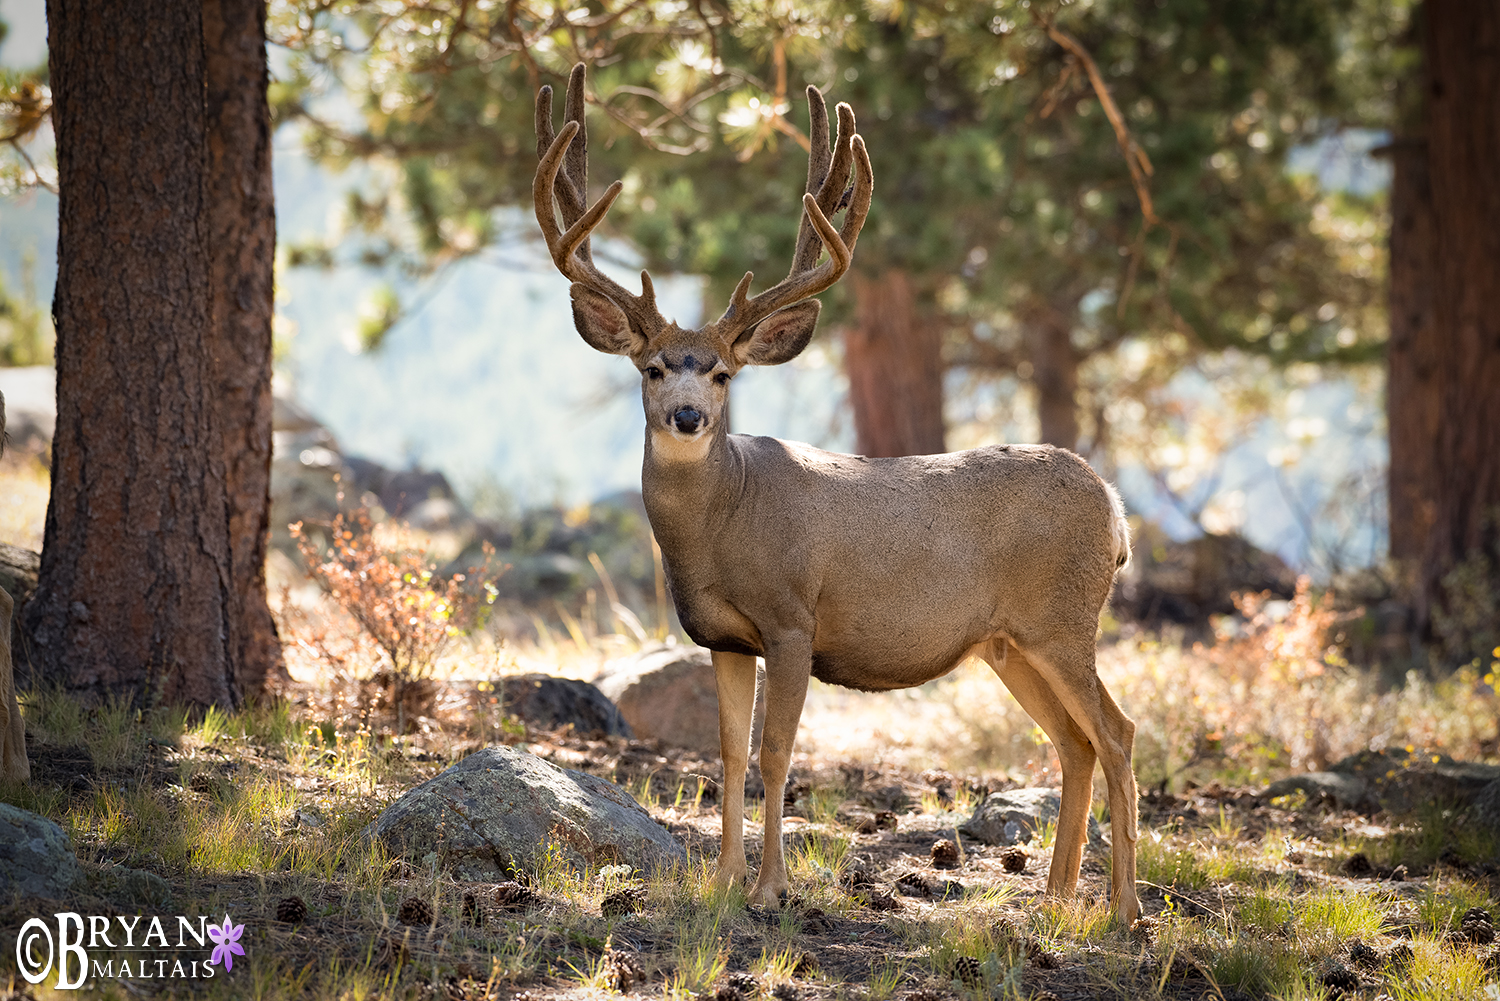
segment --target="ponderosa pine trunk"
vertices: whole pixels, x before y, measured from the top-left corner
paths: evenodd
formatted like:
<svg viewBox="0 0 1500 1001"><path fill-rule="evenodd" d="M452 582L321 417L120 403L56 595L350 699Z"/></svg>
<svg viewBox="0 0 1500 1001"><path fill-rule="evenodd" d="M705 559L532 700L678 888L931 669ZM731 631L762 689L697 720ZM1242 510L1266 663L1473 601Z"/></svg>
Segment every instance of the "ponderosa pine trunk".
<svg viewBox="0 0 1500 1001"><path fill-rule="evenodd" d="M1459 0L1430 0L1424 5L1427 163L1431 188L1434 247L1431 298L1433 322L1438 340L1440 423L1435 443L1435 465L1440 481L1424 563L1423 592L1428 610L1443 602L1442 579L1452 566L1477 554L1488 554L1492 575L1500 574L1500 363L1500 147L1500 5Z"/></svg>
<svg viewBox="0 0 1500 1001"><path fill-rule="evenodd" d="M1441 392L1437 381L1441 356L1433 314L1432 292L1436 246L1426 144L1417 115L1388 147L1394 171L1390 196L1391 225L1388 297L1387 400L1389 453L1388 494L1390 555L1398 562L1413 569L1421 563L1435 519L1440 479L1435 446L1440 424ZM1421 90L1420 80L1409 85Z"/></svg>
<svg viewBox="0 0 1500 1001"><path fill-rule="evenodd" d="M256 373L269 361L269 342L231 314L264 312L271 260L264 218L232 223L233 202L270 205L267 179L254 176L255 162L269 167L230 91L243 86L264 102L264 69L247 76L224 48L237 50L247 21L237 3L48 0L49 45L59 179L59 272L54 302L58 407L49 502L38 591L26 610L40 675L88 698L116 694L201 705L233 706L255 691L256 673L246 654L264 644L245 629L264 605L264 577L235 541L263 528L264 509L238 499L256 494L254 460L231 475L244 440L269 440L269 420Z"/></svg>
<svg viewBox="0 0 1500 1001"><path fill-rule="evenodd" d="M235 652L240 683L245 694L259 693L269 681L287 681L281 645L266 599L265 566L268 540L272 422L272 325L274 306L275 209L272 179L264 0L204 0L202 7L206 74L207 140L207 208L210 238L213 347L223 431L234 605L231 612L239 627Z"/></svg>
<svg viewBox="0 0 1500 1001"><path fill-rule="evenodd" d="M873 457L932 454L944 452L942 336L937 326L919 315L914 288L907 273L899 269L889 269L876 278L853 272L847 277L856 298L855 323L844 332L845 368L849 381L858 452Z"/></svg>
<svg viewBox="0 0 1500 1001"><path fill-rule="evenodd" d="M1032 370L1031 381L1037 393L1041 442L1068 449L1076 449L1079 435L1077 392L1079 360L1071 341L1072 310L1060 308L1046 303L1036 303L1022 317L1023 341Z"/></svg>

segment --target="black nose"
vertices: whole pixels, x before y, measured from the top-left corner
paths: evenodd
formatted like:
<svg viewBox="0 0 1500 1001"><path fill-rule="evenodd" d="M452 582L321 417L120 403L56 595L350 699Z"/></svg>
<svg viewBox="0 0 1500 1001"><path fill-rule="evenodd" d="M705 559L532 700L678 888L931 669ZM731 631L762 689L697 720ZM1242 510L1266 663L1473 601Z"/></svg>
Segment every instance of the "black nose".
<svg viewBox="0 0 1500 1001"><path fill-rule="evenodd" d="M702 415L697 411L687 407L676 412L673 416L673 421L677 429L682 433L689 434L696 432L703 424Z"/></svg>

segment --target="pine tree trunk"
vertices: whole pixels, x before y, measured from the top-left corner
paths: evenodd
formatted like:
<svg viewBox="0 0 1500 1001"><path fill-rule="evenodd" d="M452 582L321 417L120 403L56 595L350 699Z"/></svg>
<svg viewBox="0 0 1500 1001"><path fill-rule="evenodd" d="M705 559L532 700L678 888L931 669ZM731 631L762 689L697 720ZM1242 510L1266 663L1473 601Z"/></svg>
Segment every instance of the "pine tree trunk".
<svg viewBox="0 0 1500 1001"><path fill-rule="evenodd" d="M1441 476L1432 531L1426 551L1423 582L1429 608L1442 600L1442 576L1456 563L1478 553L1488 553L1493 574L1500 555L1500 182L1500 5L1459 0L1428 0L1425 6L1426 133L1436 245L1432 291L1433 321L1440 340L1440 427L1436 442L1436 466Z"/></svg>
<svg viewBox="0 0 1500 1001"><path fill-rule="evenodd" d="M1041 442L1069 449L1076 449L1079 433L1077 393L1079 360L1071 341L1071 325L1073 310L1060 308L1044 303L1036 303L1022 317L1023 338L1032 368L1031 380L1037 392Z"/></svg>
<svg viewBox="0 0 1500 1001"><path fill-rule="evenodd" d="M905 272L894 268L874 279L853 271L849 276L856 300L856 323L844 332L845 367L848 377L859 452L872 458L944 452L941 337L938 327L919 316L911 280Z"/></svg>
<svg viewBox="0 0 1500 1001"><path fill-rule="evenodd" d="M229 160L264 157L238 126L229 91L240 70L209 76L203 4L180 0L141 4L126 0L48 0L49 42L59 178L59 272L54 302L58 407L52 478L38 591L26 612L41 675L88 697L116 693L202 705L236 706L247 692L242 664L256 643L243 626L264 603L264 579L235 541L263 525L264 513L236 511L236 497L258 493L253 472L230 474L226 457L240 458L236 436L268 440L269 415L258 401L260 376L238 368L269 346L235 341L246 329L226 320L232 309L261 310L270 253L263 221L231 225L225 205L235 184L245 201L269 205L269 191ZM220 41L244 28L224 5ZM211 178L212 166L242 172L221 185ZM265 94L260 74L239 84ZM215 164L214 141L224 143ZM225 238L246 244L220 247ZM206 98L218 87L216 107Z"/></svg>
<svg viewBox="0 0 1500 1001"><path fill-rule="evenodd" d="M1425 138L1410 136L1398 138L1390 147L1394 170L1390 199L1391 209L1387 404L1389 448L1389 533L1391 558L1411 566L1421 561L1435 519L1440 479L1435 446L1439 430L1441 394L1437 381L1441 358L1432 309L1433 263L1437 252Z"/></svg>
<svg viewBox="0 0 1500 1001"><path fill-rule="evenodd" d="M265 568L268 541L272 410L271 379L275 216L272 184L270 115L266 97L265 3L261 0L204 0L202 7L207 86L207 182L213 358L224 437L234 604L231 614L238 624L236 658L242 691L249 696L262 690L268 681L287 681L279 638L266 601Z"/></svg>

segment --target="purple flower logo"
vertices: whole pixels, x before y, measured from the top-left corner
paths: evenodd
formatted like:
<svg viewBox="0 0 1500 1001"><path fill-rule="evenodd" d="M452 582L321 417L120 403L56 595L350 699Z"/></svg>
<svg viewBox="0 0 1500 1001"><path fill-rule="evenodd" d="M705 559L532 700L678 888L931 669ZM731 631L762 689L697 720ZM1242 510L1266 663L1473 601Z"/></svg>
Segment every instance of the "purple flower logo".
<svg viewBox="0 0 1500 1001"><path fill-rule="evenodd" d="M207 932L210 938L216 944L208 963L212 965L222 962L226 972L231 971L233 966L233 955L245 955L245 951L239 940L245 929L245 924L235 926L227 913L222 926L208 925Z"/></svg>

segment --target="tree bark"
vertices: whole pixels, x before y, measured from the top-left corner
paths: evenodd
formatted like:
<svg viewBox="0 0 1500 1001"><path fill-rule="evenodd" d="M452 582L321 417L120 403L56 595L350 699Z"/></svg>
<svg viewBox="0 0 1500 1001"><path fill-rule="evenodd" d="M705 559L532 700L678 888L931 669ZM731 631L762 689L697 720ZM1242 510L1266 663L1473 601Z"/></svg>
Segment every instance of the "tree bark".
<svg viewBox="0 0 1500 1001"><path fill-rule="evenodd" d="M910 277L902 270L891 269L874 279L853 271L849 276L856 300L855 323L844 334L845 361L859 452L872 458L944 452L941 334L936 325L919 317Z"/></svg>
<svg viewBox="0 0 1500 1001"><path fill-rule="evenodd" d="M270 425L258 374L269 360L268 336L238 314L263 311L270 263L267 181L253 172L269 166L232 90L244 86L264 102L264 67L247 79L227 51L240 52L246 16L238 4L166 0L148 5L122 0L48 0L49 41L59 179L59 271L54 301L58 407L50 496L38 589L26 613L41 675L89 698L117 694L201 705L235 706L270 666L246 666L266 640L247 628L264 608L264 577L244 540L264 532L264 501L256 512L258 458L242 461L244 441L266 452ZM239 223L231 222L236 200L264 210Z"/></svg>
<svg viewBox="0 0 1500 1001"><path fill-rule="evenodd" d="M238 624L237 659L239 680L246 695L260 692L268 682L288 681L277 632L266 601L265 564L268 540L272 410L271 378L275 227L265 33L264 0L204 0L202 7L206 69L207 145L207 217L209 237L212 329L211 350L223 427L233 586L231 614Z"/></svg>
<svg viewBox="0 0 1500 1001"><path fill-rule="evenodd" d="M1387 400L1389 451L1389 530L1391 558L1413 567L1421 561L1436 517L1440 476L1435 445L1439 433L1441 394L1437 380L1441 357L1433 315L1432 292L1434 261L1437 252L1425 140L1415 135L1398 138L1390 147L1393 166L1388 313L1389 320Z"/></svg>
<svg viewBox="0 0 1500 1001"><path fill-rule="evenodd" d="M1500 555L1500 184L1495 183L1500 156L1500 5L1462 0L1428 0L1424 8L1427 151L1436 238L1432 290L1433 320L1440 343L1441 422L1436 441L1436 466L1442 476L1424 567L1424 591L1429 607L1442 599L1442 577L1455 564L1476 553L1488 553L1493 570Z"/></svg>
<svg viewBox="0 0 1500 1001"><path fill-rule="evenodd" d="M1073 310L1060 308L1048 303L1035 303L1022 318L1023 339L1032 369L1031 380L1037 392L1041 442L1068 449L1076 449L1079 433L1077 393L1079 360L1071 341Z"/></svg>

